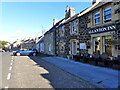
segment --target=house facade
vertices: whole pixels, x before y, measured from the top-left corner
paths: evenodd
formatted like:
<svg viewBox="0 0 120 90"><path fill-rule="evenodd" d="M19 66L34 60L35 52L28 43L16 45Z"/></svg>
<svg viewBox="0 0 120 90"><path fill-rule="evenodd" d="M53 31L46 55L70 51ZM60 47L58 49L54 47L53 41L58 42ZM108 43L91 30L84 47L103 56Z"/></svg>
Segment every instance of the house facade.
<svg viewBox="0 0 120 90"><path fill-rule="evenodd" d="M59 23L61 24L56 28L56 45L57 43L56 48L57 48L56 52L57 50L57 55L61 57L64 57L69 58L73 56L73 55L77 55L79 52L79 20L78 15L80 14L75 14L75 9L71 7L70 6L69 10L67 6L66 11L65 17L63 21L64 22Z"/></svg>
<svg viewBox="0 0 120 90"><path fill-rule="evenodd" d="M118 2L99 2L96 0L94 0L94 3L90 7L83 11L78 14L75 14L75 12L73 8L66 8L66 14L64 19L59 25L56 29L56 55L62 57L71 57L80 53L84 53L95 54L95 53L102 54L106 54L111 56L115 56L120 55L120 15L120 1L118 0Z"/></svg>
<svg viewBox="0 0 120 90"><path fill-rule="evenodd" d="M24 39L18 39L11 44L11 49L14 50L18 50L28 48L36 48L36 42L34 38L28 38Z"/></svg>
<svg viewBox="0 0 120 90"><path fill-rule="evenodd" d="M60 57L71 58L75 55L77 55L80 53L99 54L106 54L110 56L115 56L120 55L120 0L119 0L116 2L104 2L97 0L93 0L93 1L92 5L88 8L77 14L75 13L75 9L71 7L69 9L67 5L65 12L67 12L66 13L64 18L58 22L57 20L54 20L54 24L53 25L48 31L44 33L43 37L42 37L37 45L39 47L39 51L47 54L59 56Z"/></svg>
<svg viewBox="0 0 120 90"><path fill-rule="evenodd" d="M36 42L36 48L38 51L39 52L44 53L44 36L41 36Z"/></svg>
<svg viewBox="0 0 120 90"><path fill-rule="evenodd" d="M92 54L97 53L102 54L106 54L111 56L115 56L120 55L120 42L119 44L120 36L120 12L118 12L120 9L120 3L112 2L101 2L99 3L92 9L88 12L88 16L90 20L90 24L89 22L87 26L88 26L87 31L88 29L88 34L90 35L90 39L88 41L90 45L90 47L88 51L88 53Z"/></svg>
<svg viewBox="0 0 120 90"><path fill-rule="evenodd" d="M44 34L44 53L51 55L55 55L55 42L54 37L55 39L54 34L54 27L51 28L51 29Z"/></svg>
<svg viewBox="0 0 120 90"><path fill-rule="evenodd" d="M49 30L44 33L44 35L40 38L41 39L37 41L37 45L36 45L39 52L50 55L56 55L56 27L60 24L58 23L62 22L62 20L58 21L57 19L53 19L53 25Z"/></svg>

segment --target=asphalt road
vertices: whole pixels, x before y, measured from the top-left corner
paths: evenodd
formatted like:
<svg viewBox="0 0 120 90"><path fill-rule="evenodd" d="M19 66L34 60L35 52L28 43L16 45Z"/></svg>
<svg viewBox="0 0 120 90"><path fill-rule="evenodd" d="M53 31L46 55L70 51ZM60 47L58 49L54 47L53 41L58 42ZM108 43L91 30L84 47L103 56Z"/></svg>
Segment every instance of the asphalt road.
<svg viewBox="0 0 120 90"><path fill-rule="evenodd" d="M2 88L94 88L97 86L92 85L88 82L87 82L80 78L76 77L73 75L51 64L45 61L40 59L40 57L36 56L37 57L30 56L32 57L24 56L11 56L11 54L9 53L3 53L2 58L0 62L2 62Z"/></svg>

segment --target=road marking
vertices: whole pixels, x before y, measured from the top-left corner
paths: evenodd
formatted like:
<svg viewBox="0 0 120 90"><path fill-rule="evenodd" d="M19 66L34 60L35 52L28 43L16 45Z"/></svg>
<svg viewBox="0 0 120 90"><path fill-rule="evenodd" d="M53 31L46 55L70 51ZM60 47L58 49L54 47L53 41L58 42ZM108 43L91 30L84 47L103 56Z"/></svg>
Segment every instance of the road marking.
<svg viewBox="0 0 120 90"><path fill-rule="evenodd" d="M8 86L3 87L6 89L3 90L8 90Z"/></svg>
<svg viewBox="0 0 120 90"><path fill-rule="evenodd" d="M13 62L13 59L10 61Z"/></svg>
<svg viewBox="0 0 120 90"><path fill-rule="evenodd" d="M13 64L11 61L11 66Z"/></svg>
<svg viewBox="0 0 120 90"><path fill-rule="evenodd" d="M9 70L12 70L12 66L10 66Z"/></svg>
<svg viewBox="0 0 120 90"><path fill-rule="evenodd" d="M9 80L11 75L11 73L8 73L7 80Z"/></svg>
<svg viewBox="0 0 120 90"><path fill-rule="evenodd" d="M6 88L8 88L8 86L3 87Z"/></svg>

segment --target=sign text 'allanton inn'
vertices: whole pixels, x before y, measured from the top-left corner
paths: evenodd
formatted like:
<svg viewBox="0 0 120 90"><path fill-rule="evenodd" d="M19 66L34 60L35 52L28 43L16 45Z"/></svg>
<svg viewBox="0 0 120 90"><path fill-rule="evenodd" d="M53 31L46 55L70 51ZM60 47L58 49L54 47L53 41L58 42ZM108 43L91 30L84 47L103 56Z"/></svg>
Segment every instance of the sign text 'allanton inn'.
<svg viewBox="0 0 120 90"><path fill-rule="evenodd" d="M116 29L116 25L109 25L111 26L101 27L103 28L92 29L88 32L91 34L96 33L106 32L107 31L111 31Z"/></svg>

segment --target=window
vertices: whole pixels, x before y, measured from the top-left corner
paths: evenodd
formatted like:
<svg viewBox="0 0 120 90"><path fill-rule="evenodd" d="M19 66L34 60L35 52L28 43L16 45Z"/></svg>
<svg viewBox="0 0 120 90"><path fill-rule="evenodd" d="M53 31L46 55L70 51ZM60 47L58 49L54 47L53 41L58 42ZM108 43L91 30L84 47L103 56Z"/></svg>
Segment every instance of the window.
<svg viewBox="0 0 120 90"><path fill-rule="evenodd" d="M104 36L103 39L103 53L110 54L112 53L112 37L110 36Z"/></svg>
<svg viewBox="0 0 120 90"><path fill-rule="evenodd" d="M100 53L100 37L95 37L94 40L94 52L96 53Z"/></svg>
<svg viewBox="0 0 120 90"><path fill-rule="evenodd" d="M64 27L63 25L61 30L64 31Z"/></svg>
<svg viewBox="0 0 120 90"><path fill-rule="evenodd" d="M107 22L111 21L112 15L112 10L110 6L109 8L105 8L104 11L104 22Z"/></svg>
<svg viewBox="0 0 120 90"><path fill-rule="evenodd" d="M49 44L49 51L51 51L51 44Z"/></svg>
<svg viewBox="0 0 120 90"><path fill-rule="evenodd" d="M100 12L98 12L94 14L94 24L99 24L100 22Z"/></svg>
<svg viewBox="0 0 120 90"><path fill-rule="evenodd" d="M72 33L78 32L77 31L77 23L78 22L74 21L71 23L72 27Z"/></svg>
<svg viewBox="0 0 120 90"><path fill-rule="evenodd" d="M65 28L63 25L60 29L60 37L63 36L64 36Z"/></svg>

